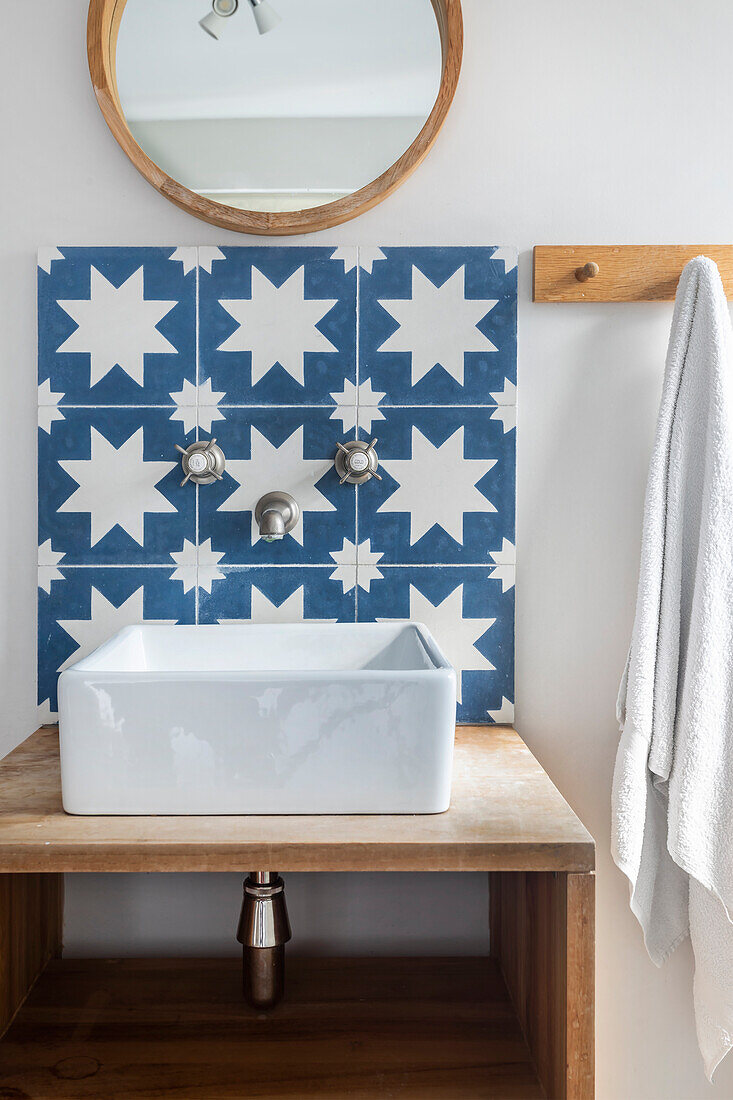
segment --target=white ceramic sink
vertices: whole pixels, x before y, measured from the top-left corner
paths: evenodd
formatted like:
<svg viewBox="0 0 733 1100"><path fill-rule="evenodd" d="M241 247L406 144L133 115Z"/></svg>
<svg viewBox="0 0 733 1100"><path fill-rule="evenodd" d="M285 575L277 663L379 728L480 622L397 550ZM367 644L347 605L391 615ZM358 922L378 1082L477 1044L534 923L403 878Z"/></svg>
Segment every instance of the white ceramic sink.
<svg viewBox="0 0 733 1100"><path fill-rule="evenodd" d="M130 626L60 675L59 696L62 789L64 810L76 814L274 814L437 813L449 806L456 705L455 674L425 627L418 623L364 624Z"/></svg>

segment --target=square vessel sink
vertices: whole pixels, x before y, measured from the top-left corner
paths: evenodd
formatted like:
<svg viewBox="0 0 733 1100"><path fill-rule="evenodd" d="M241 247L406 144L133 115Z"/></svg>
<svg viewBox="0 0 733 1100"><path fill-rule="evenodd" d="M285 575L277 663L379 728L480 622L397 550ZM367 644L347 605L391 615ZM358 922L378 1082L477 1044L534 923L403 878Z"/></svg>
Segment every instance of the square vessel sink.
<svg viewBox="0 0 733 1100"><path fill-rule="evenodd" d="M59 680L61 771L64 809L73 814L376 814L439 813L449 807L456 708L455 674L426 628L419 623L365 624L127 626L96 651L62 673Z"/></svg>

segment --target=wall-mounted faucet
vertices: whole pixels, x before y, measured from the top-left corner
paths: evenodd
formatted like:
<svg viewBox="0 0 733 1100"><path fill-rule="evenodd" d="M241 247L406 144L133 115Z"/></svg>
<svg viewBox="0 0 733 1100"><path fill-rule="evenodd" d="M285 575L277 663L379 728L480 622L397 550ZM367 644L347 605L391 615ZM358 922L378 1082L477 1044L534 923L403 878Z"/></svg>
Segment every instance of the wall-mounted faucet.
<svg viewBox="0 0 733 1100"><path fill-rule="evenodd" d="M255 508L255 520L258 526L260 536L264 541L269 542L280 540L295 527L300 517L300 509L294 498L289 494L283 491L273 491L260 498Z"/></svg>

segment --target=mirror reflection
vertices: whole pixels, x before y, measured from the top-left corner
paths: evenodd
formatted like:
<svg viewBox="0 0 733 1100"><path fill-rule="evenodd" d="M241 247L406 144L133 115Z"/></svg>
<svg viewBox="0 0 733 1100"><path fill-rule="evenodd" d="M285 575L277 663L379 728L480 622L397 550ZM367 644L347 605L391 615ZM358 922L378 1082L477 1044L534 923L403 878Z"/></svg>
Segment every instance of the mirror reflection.
<svg viewBox="0 0 733 1100"><path fill-rule="evenodd" d="M127 0L120 26L116 59L118 92L123 113L136 142L158 166L189 189L217 203L254 211L291 211L321 206L351 194L380 176L409 148L430 115L440 87L442 64L440 37L432 0Z"/></svg>

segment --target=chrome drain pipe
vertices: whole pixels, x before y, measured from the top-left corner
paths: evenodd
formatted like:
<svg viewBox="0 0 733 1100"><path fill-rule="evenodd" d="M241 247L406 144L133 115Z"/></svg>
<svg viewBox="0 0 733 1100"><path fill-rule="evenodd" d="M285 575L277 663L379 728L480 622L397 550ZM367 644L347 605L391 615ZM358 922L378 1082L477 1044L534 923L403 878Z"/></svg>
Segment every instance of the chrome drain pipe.
<svg viewBox="0 0 733 1100"><path fill-rule="evenodd" d="M274 1007L282 998L284 990L284 945L292 938L285 899L283 879L274 871L250 872L243 885L243 901L236 939L243 945L243 989L245 998L254 1008L265 1009Z"/></svg>

